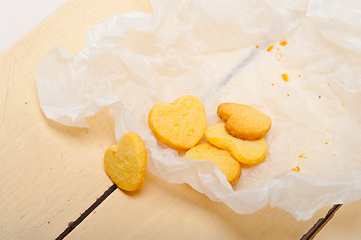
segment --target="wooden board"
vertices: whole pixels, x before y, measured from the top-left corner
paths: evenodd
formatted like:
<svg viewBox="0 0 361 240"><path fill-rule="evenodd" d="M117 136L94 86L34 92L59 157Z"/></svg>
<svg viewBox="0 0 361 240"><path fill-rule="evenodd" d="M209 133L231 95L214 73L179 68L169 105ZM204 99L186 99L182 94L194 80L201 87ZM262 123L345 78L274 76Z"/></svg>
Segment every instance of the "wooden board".
<svg viewBox="0 0 361 240"><path fill-rule="evenodd" d="M0 200L0 239L55 239L67 226L69 221L74 220L92 204L112 183L106 175L103 168L103 155L106 148L110 145L115 143L114 128L114 122L106 109L88 119L90 129L68 127L46 119L40 107L37 92L35 73L35 67L46 53L57 43L67 49L71 54L75 55L84 48L87 31L98 23L105 21L119 12L123 13L135 10L148 12L152 11L149 1L74 1L70 0L7 50L1 54L0 59L1 86L0 91L0 165L0 187L1 191Z"/></svg>
<svg viewBox="0 0 361 240"><path fill-rule="evenodd" d="M90 129L68 127L46 119L39 106L35 74L35 67L46 53L57 43L74 55L84 48L87 30L116 14L134 11L153 12L148 0L106 0L100 1L70 0L12 46L0 55L0 222L0 239L54 239L73 221L91 205L112 183L106 175L103 168L103 153L108 146L115 143L114 122L106 108L94 116L88 118ZM102 239L106 236L111 239L127 238L132 239L259 239L299 239L321 217L327 213L328 208L320 209L311 220L304 222L297 222L290 214L279 209L265 208L255 214L247 215L237 215L223 204L214 202L184 184L178 185L170 184L151 174L147 174L147 179L142 189L133 195L117 190L113 193L66 238L73 239ZM323 239L334 239L334 232L338 232L341 237L349 215L353 217L354 225L347 228L348 236L357 236L360 232L357 226L361 223L361 219L354 215L353 209L361 206L361 202L357 201L349 207L342 207L335 218L340 215L341 224L322 232Z"/></svg>
<svg viewBox="0 0 361 240"><path fill-rule="evenodd" d="M339 211L337 211L332 220L327 223L324 227L316 236L313 240L325 240L323 239L338 240L342 239L347 240L360 239L361 233L361 228L359 227L361 223L361 199L352 203L348 204L342 206Z"/></svg>
<svg viewBox="0 0 361 240"><path fill-rule="evenodd" d="M253 214L241 215L235 213L223 203L214 202L204 195L197 192L186 184L171 184L149 173L142 188L138 193L130 194L117 190L110 195L97 209L69 234L67 239L75 240L80 239L146 239L193 239L197 240L208 239L242 239L276 239L280 240L299 239L308 231L319 218L324 217L328 208L318 210L313 218L307 221L296 221L292 215L280 209L273 209L268 206Z"/></svg>

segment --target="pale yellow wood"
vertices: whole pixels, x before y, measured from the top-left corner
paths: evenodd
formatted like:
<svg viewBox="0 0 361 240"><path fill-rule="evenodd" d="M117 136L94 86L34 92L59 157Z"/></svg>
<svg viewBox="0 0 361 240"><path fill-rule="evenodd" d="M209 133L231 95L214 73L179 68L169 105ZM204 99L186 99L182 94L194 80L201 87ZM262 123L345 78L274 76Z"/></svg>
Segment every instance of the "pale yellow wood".
<svg viewBox="0 0 361 240"><path fill-rule="evenodd" d="M326 214L328 208L324 208L316 212L313 218L307 221L296 221L292 215L280 209L273 209L268 206L253 214L241 215L235 213L223 203L214 202L204 195L197 192L186 184L177 185L168 183L153 175L148 173L142 189L136 193L127 193L117 190L110 195L94 212L69 234L67 239L73 240L86 239L126 239L130 240L145 239L173 239L177 240L188 239L200 240L237 239L275 239L279 240L300 239L313 225L318 219Z"/></svg>
<svg viewBox="0 0 361 240"><path fill-rule="evenodd" d="M34 69L43 56L57 43L75 56L85 45L85 40L88 29L116 14L133 11L152 12L149 0L104 0L100 1L70 0L12 46L0 55L0 239L53 239L65 229L70 221L74 220L83 212L112 184L103 168L103 153L108 146L115 143L114 122L106 109L88 119L89 129L67 127L45 118L39 106ZM120 239L124 236L130 239L259 239L297 239L309 229L319 217L323 217L328 209L323 207L310 221L298 222L288 213L281 210L267 207L252 215L237 215L223 204L214 202L184 184L176 185L167 183L153 175L148 174L143 188L137 193L127 194L117 190L89 217L68 236L69 239L103 239L107 236L113 239ZM351 237L358 233L357 227L346 228ZM348 210L345 217L353 212ZM333 229L325 239L333 234ZM360 223L360 218L354 218ZM343 229L337 229L341 234Z"/></svg>
<svg viewBox="0 0 361 240"><path fill-rule="evenodd" d="M348 204L342 206L339 211L336 212L331 221L327 223L323 229L319 232L314 240L352 240L361 239L361 199L352 203Z"/></svg>
<svg viewBox="0 0 361 240"><path fill-rule="evenodd" d="M105 149L110 145L115 143L114 128L114 122L106 109L89 119L90 129L67 127L46 119L39 106L35 75L35 67L44 55L57 43L74 55L84 48L87 30L99 23L104 21L118 13L136 11L152 12L150 1L104 1L70 0L4 52L0 56L0 202L0 239L53 239L61 233L67 226L69 221L74 220L84 211L112 184L104 172L102 159Z"/></svg>

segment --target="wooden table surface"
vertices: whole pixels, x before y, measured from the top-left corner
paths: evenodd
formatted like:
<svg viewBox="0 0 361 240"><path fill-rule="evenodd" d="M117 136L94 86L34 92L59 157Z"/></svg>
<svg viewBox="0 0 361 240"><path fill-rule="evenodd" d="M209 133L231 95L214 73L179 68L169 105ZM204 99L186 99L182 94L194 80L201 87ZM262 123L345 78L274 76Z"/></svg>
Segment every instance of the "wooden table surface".
<svg viewBox="0 0 361 240"><path fill-rule="evenodd" d="M68 226L69 222L74 221L112 185L104 170L103 163L103 155L106 148L115 143L114 122L106 109L87 119L91 128L82 128L68 127L47 119L40 108L37 92L35 68L44 55L57 43L65 48L74 56L85 47L86 31L118 13L124 13L134 11L153 12L149 0L106 0L100 1L70 0L0 55L0 226L0 239L56 239ZM279 209L273 209L268 206L253 214L247 215L236 214L223 203L214 202L185 184L171 184L147 172L145 183L140 191L133 193L126 193L117 189L65 238L68 239L300 239L315 223L318 219L325 216L329 207L318 210L309 221L296 221L291 214ZM314 239L358 239L361 234L361 200L342 206L332 219L318 234Z"/></svg>

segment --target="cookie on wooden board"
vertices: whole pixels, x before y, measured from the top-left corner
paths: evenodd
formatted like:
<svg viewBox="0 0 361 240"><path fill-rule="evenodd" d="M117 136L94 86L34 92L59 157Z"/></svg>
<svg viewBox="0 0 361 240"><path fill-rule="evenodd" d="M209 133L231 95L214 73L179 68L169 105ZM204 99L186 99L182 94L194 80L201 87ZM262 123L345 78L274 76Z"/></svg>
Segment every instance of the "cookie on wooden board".
<svg viewBox="0 0 361 240"><path fill-rule="evenodd" d="M225 123L219 123L214 125L213 125L207 129L205 135L208 141L212 144L222 149L228 150L235 159L244 164L256 164L260 163L264 161L267 155L267 144L263 138L256 140L250 141L244 140L234 137L227 132L225 128Z"/></svg>
<svg viewBox="0 0 361 240"><path fill-rule="evenodd" d="M159 103L153 106L149 113L148 122L150 128L157 139L164 144L176 150L188 150L197 144L204 134L207 127L207 122L205 109L204 105L199 98L191 95L187 95L177 99L172 103L169 104L165 103Z"/></svg>
<svg viewBox="0 0 361 240"><path fill-rule="evenodd" d="M269 130L271 126L271 118L265 114L250 106L236 103L223 103L218 106L217 110L217 114L226 124L225 126L227 131L233 136L240 139L245 140L254 140L262 138Z"/></svg>
<svg viewBox="0 0 361 240"><path fill-rule="evenodd" d="M111 179L120 189L128 191L134 191L140 189L144 181L147 165L147 153L144 144L142 140L135 132L129 132L124 134L120 140L118 145L114 145L110 147L105 151L104 158L105 171Z"/></svg>
<svg viewBox="0 0 361 240"><path fill-rule="evenodd" d="M186 152L185 157L193 159L213 161L220 170L224 173L226 177L228 182L233 186L237 182L240 177L241 173L241 166L239 162L231 156L230 152L226 150L221 149L209 143L203 143L192 148Z"/></svg>

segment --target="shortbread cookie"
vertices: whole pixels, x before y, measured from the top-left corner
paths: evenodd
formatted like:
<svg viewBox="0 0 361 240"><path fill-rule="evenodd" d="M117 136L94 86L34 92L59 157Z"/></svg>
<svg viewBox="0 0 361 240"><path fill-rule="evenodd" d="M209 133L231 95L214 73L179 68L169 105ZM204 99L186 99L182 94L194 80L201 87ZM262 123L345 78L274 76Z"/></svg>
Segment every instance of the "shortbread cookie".
<svg viewBox="0 0 361 240"><path fill-rule="evenodd" d="M200 99L194 96L187 95L177 99L175 102L169 104L165 103L161 103L154 105L149 114L148 123L150 128L157 139L164 144L176 150L188 150L197 144L204 134L207 127L205 108Z"/></svg>
<svg viewBox="0 0 361 240"><path fill-rule="evenodd" d="M212 126L207 129L205 135L208 141L212 144L222 149L228 150L235 159L244 164L256 164L260 163L265 160L267 153L267 146L264 138L252 141L243 140L232 136L226 131L224 123L220 123Z"/></svg>
<svg viewBox="0 0 361 240"><path fill-rule="evenodd" d="M184 156L192 159L205 160L213 161L220 170L224 173L226 177L228 182L233 186L238 180L241 174L241 168L240 163L236 160L230 155L229 151L221 149L209 143L205 143L196 146L187 151L186 155Z"/></svg>
<svg viewBox="0 0 361 240"><path fill-rule="evenodd" d="M222 120L226 122L226 130L233 136L245 140L254 140L262 138L268 131L271 126L271 118L265 114L261 112L250 106L234 103L223 103L218 106L217 113Z"/></svg>
<svg viewBox="0 0 361 240"><path fill-rule="evenodd" d="M108 148L105 152L104 158L105 170L108 175L115 184L121 189L128 191L134 191L141 188L143 183L146 171L147 163L147 153L144 144L142 140L135 132L129 132L124 134L120 140L118 145L114 145Z"/></svg>

